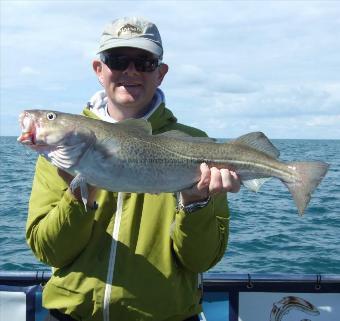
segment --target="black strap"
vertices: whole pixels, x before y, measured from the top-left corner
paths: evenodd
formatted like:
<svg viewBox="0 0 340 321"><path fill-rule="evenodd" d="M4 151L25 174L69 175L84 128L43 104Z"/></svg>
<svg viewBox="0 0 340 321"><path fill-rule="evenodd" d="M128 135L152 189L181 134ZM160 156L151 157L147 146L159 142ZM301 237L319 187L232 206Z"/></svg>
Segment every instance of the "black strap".
<svg viewBox="0 0 340 321"><path fill-rule="evenodd" d="M195 316L192 316L182 321L200 321L199 317L197 315L193 315Z"/></svg>
<svg viewBox="0 0 340 321"><path fill-rule="evenodd" d="M61 313L59 310L55 309L50 309L52 310L49 310L51 316L53 316L56 320L61 321L77 321L74 319L70 316L66 314Z"/></svg>
<svg viewBox="0 0 340 321"><path fill-rule="evenodd" d="M54 320L63 321L77 321L70 316L62 313L60 311L56 309L52 309L50 310L49 311L50 315L54 317L56 319ZM194 315L182 321L200 321L198 316L196 315ZM49 320L48 318L47 320Z"/></svg>

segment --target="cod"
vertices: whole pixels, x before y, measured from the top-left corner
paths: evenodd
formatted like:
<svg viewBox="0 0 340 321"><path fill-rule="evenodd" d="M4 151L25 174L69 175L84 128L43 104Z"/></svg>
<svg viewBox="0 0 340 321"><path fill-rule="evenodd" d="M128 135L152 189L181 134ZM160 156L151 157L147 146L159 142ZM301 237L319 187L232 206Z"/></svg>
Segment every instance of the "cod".
<svg viewBox="0 0 340 321"><path fill-rule="evenodd" d="M292 195L300 215L302 215L311 198L312 193L326 174L329 164L320 161L306 162L291 162L285 163L279 160L279 152L264 134L260 132L248 133L230 142L220 143L208 138L191 137L179 131L170 131L152 136L151 124L141 119L128 119L114 124L82 116L54 111L38 110L27 110L20 113L19 120L22 132L17 140L46 157L51 163L75 177L70 185L72 190L80 186L83 202L87 200L87 184L111 191L145 193L177 192L191 187L201 179L200 164L205 162L209 167L226 168L236 172L244 186L253 191L258 191L264 182L273 177L277 178L285 184Z"/></svg>

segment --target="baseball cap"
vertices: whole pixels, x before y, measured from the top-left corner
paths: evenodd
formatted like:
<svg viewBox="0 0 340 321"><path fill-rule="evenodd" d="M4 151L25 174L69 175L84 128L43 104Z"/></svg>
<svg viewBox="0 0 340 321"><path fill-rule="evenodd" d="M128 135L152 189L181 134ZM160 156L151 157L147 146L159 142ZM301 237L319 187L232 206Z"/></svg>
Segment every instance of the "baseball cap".
<svg viewBox="0 0 340 321"><path fill-rule="evenodd" d="M98 53L114 48L125 47L130 47L142 49L152 53L157 57L162 58L163 52L161 37L157 28L156 25L142 18L136 17L125 17L113 21L111 24L106 25L100 39Z"/></svg>

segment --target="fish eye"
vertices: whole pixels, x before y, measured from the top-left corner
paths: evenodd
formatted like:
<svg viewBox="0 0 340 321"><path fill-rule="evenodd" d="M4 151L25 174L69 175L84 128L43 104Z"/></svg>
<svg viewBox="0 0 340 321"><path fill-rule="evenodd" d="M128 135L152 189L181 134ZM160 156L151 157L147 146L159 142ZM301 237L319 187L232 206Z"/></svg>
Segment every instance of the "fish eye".
<svg viewBox="0 0 340 321"><path fill-rule="evenodd" d="M56 114L52 112L49 112L49 114L48 112L46 116L48 120L54 120L56 118Z"/></svg>

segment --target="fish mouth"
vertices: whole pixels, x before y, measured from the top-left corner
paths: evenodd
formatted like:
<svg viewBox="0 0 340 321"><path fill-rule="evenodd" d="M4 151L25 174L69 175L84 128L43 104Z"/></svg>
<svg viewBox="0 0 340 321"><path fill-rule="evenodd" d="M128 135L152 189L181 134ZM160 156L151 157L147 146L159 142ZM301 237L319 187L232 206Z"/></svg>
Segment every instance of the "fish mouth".
<svg viewBox="0 0 340 321"><path fill-rule="evenodd" d="M23 111L19 116L19 124L22 130L21 134L17 139L17 141L38 152L42 152L51 151L56 148L53 146L49 146L41 141L42 140L37 141L37 131L39 128L39 124L37 124L36 118L32 114L27 111Z"/></svg>
<svg viewBox="0 0 340 321"><path fill-rule="evenodd" d="M19 123L22 131L20 136L16 139L23 144L28 145L35 145L36 143L36 129L35 122L32 115L26 111L23 111L19 116Z"/></svg>

